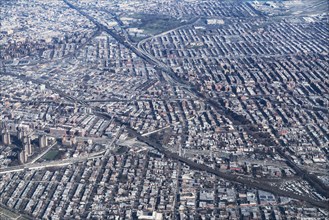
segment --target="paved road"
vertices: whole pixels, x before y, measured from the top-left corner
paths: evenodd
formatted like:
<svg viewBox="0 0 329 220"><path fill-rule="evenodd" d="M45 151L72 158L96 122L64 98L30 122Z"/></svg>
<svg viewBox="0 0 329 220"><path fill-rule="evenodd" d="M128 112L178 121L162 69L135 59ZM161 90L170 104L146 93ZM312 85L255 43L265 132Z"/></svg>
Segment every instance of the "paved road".
<svg viewBox="0 0 329 220"><path fill-rule="evenodd" d="M57 143L55 140L55 143L54 143L48 147L45 151L40 154L29 163L33 164L34 163L42 157L52 149Z"/></svg>
<svg viewBox="0 0 329 220"><path fill-rule="evenodd" d="M150 138L140 134L135 130L130 127L129 124L123 122L116 118L117 123L125 124L127 130L129 134L138 139L138 140L147 144L151 147L157 150L162 153L168 158L176 160L181 162L191 167L191 168L207 172L215 175L221 178L234 182L240 183L250 187L255 188L269 192L273 193L275 195L288 197L299 200L308 202L314 206L327 209L329 208L329 204L325 201L321 201L315 200L307 196L303 196L290 192L284 191L277 187L271 185L266 182L250 178L227 173L216 170L206 165L197 163L189 159L172 152L162 146L161 144ZM109 121L112 117L110 115L103 113L98 113L104 118L108 117Z"/></svg>
<svg viewBox="0 0 329 220"><path fill-rule="evenodd" d="M256 188L273 193L273 194L281 196L286 196L303 201L306 201L311 204L318 207L329 209L329 204L325 201L318 201L306 196L299 195L289 192L284 191L276 187L274 187L264 182L257 181L249 178L224 173L213 169L205 165L197 163L187 158L184 158L175 153L171 152L163 147L163 146L147 137L143 136L130 127L131 126L117 119L116 118L117 123L125 124L127 129L130 134L136 137L141 141L156 149L167 157L184 163L195 169L205 171L227 180L240 183L250 187ZM86 17L104 31L110 35L120 43L124 45L138 56L150 64L154 65L154 68L162 71L167 74L167 78L171 80L169 83L188 88L191 86L188 83L177 77L174 71L164 63L155 59L155 58L144 51L137 48L117 34L102 24L101 24L92 17L66 0L63 1L71 8L77 11L81 14ZM190 92L207 103L211 105L222 114L227 115L227 110L217 102L199 92L194 89L189 90ZM97 114L103 117L109 117L109 120L112 120L112 116L101 113ZM242 124L238 122L233 120L234 123Z"/></svg>
<svg viewBox="0 0 329 220"><path fill-rule="evenodd" d="M315 206L328 209L329 207L328 203L324 201L317 201L309 197L299 195L289 192L284 191L276 187L274 187L265 182L254 180L250 178L224 173L213 169L205 165L197 163L187 158L182 157L175 153L171 152L163 147L162 145L147 137L141 135L126 124L128 132L136 137L141 141L156 149L167 157L184 163L195 169L205 171L213 174L221 178L234 182L240 183L250 187L256 188L273 193L273 194L281 196L286 196L307 202ZM68 1L64 0L71 8L76 10L93 22L99 27L135 53L147 62L154 65L154 67L166 73L170 83L177 85L178 84L188 87L190 86L181 80L183 79L178 78L172 70L164 64L140 49L132 45L121 37L105 26L99 23L93 18L71 4ZM91 159L101 157L104 152L101 155L87 156L86 157L46 163L24 165L16 167L12 167L5 170L1 170L0 173L13 172L26 169L38 169L48 167L68 165L77 162L87 159ZM212 105L222 113L225 113L225 109L217 103L194 90L188 90L192 93L206 102ZM78 102L75 99L62 92L62 91L56 88L52 88L49 84L39 80L33 80L37 83L41 83L46 84L46 86L55 91L71 102ZM86 103L80 101L79 103L84 104ZM124 124L123 122L119 121L117 122Z"/></svg>
<svg viewBox="0 0 329 220"><path fill-rule="evenodd" d="M0 174L10 173L17 172L25 170L29 170L42 169L52 167L58 167L65 166L79 162L95 159L103 157L105 150L103 151L97 152L86 156L74 158L70 158L62 160L48 162L44 162L35 164L32 164L32 163L15 166L10 167L8 168L4 168L0 169Z"/></svg>

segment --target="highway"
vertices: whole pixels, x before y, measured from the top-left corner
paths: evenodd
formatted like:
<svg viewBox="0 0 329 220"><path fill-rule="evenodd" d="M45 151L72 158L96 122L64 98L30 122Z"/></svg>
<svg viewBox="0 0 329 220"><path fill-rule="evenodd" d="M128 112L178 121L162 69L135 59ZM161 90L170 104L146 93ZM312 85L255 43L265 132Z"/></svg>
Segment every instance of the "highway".
<svg viewBox="0 0 329 220"><path fill-rule="evenodd" d="M112 98L110 99L95 99L91 100L83 99L77 99L77 102L92 103L107 103L116 102L114 103L120 102L124 103L141 102L146 102L150 101L155 102L165 101L169 102L186 101L194 100L196 99L188 98L174 98L162 99L158 98L132 99L124 99ZM62 102L54 100L15 100L7 99L9 100L0 101L0 103L4 104L5 102L14 103L34 104L61 104L69 106L73 106L73 102Z"/></svg>
<svg viewBox="0 0 329 220"><path fill-rule="evenodd" d="M123 129L122 125L121 127L118 131L115 136L110 142L108 148L98 152L92 153L88 155L80 157L64 159L65 160L49 161L35 164L35 162L39 159L45 154L54 146L58 143L56 142L45 151L36 158L29 163L28 163L21 165L4 168L0 169L0 174L3 174L17 172L22 171L27 169L31 170L38 169L42 169L52 167L58 167L70 165L78 162L82 162L87 160L91 160L104 157L104 156L109 155L110 151L109 150L111 147L120 136L122 132ZM108 142L110 140L106 139L104 139Z"/></svg>
<svg viewBox="0 0 329 220"><path fill-rule="evenodd" d="M187 158L182 157L175 153L171 152L163 147L163 146L147 137L141 135L126 124L120 121L118 123L125 124L127 129L130 134L136 137L141 141L156 149L167 157L181 162L186 164L192 168L210 173L227 180L243 184L247 186L267 191L280 196L285 196L307 202L317 207L328 209L329 205L326 201L318 201L306 196L299 195L289 192L284 191L265 182L258 181L248 178L221 172L213 169L205 165L197 163ZM167 74L167 79L169 79L171 84L180 85L184 87L189 87L191 86L176 76L173 70L147 53L132 45L121 37L105 26L99 23L93 18L65 0L64 1L67 5L89 19L104 31L109 34L122 44L147 62L153 65L157 69L162 71ZM14 172L26 169L41 169L43 168L67 165L88 159L100 158L104 152L99 155L91 155L84 157L52 162L48 162L37 164L29 164L3 169L0 170L0 174L11 172ZM189 91L198 97L211 105L221 113L226 115L227 111L219 103L214 101L193 89ZM51 89L67 99L69 102L77 102L81 104L86 104L80 100L79 102L75 99L62 92L60 89L54 88L44 81L32 79L36 83L42 83L46 85L46 87Z"/></svg>
<svg viewBox="0 0 329 220"><path fill-rule="evenodd" d="M307 196L303 196L290 192L284 191L265 182L258 181L248 178L225 173L213 169L205 165L197 163L187 158L182 157L175 153L171 152L163 147L160 143L155 142L147 137L141 135L125 123L116 118L117 123L126 124L126 128L130 134L136 137L141 141L147 144L162 153L167 157L184 163L195 169L205 171L213 174L221 178L234 182L238 182L247 186L267 191L280 196L285 196L307 202L317 207L329 209L329 204L325 201L317 201ZM120 43L125 46L145 61L154 66L154 68L162 71L167 74L167 78L170 80L169 84L181 85L182 87L189 88L188 91L205 102L209 104L220 113L227 116L236 125L245 125L249 134L254 138L254 134L249 131L248 127L254 126L249 122L246 124L242 124L242 122L233 118L232 113L223 107L218 100L216 101L206 96L195 89L190 87L189 83L184 81L180 78L178 78L173 70L165 64L157 60L146 52L137 48L130 43L128 41L117 34L77 7L65 0L63 1L71 8L77 11L82 15L86 17L98 27L110 35ZM97 114L107 118L112 119L112 116L105 114Z"/></svg>
<svg viewBox="0 0 329 220"><path fill-rule="evenodd" d="M115 118L116 122L124 125L130 134L163 154L168 158L178 161L187 165L193 169L204 171L215 175L221 178L250 187L270 192L276 195L288 197L307 202L319 208L329 209L329 205L327 201L321 201L315 200L305 195L298 195L294 193L285 191L273 186L266 182L247 177L239 176L219 171L203 164L196 163L192 160L170 151L157 142L146 135L140 134L127 124ZM172 69L142 49L133 45L126 39L116 33L112 30L100 23L92 17L66 0L63 1L71 8L77 11L82 15L86 17L96 25L100 31L104 31L110 35L120 43L125 46L149 64L153 65L155 69L160 70L167 75L165 76L169 83L176 86L179 85L185 88L191 88L187 90L198 98L211 105L220 113L227 116L232 119L227 110L218 101L215 101L192 88L189 84L178 77ZM10 173L25 170L41 169L49 167L53 167L64 166L90 159L102 158L106 151L103 151L82 157L56 161L34 164L34 160L29 164L0 169L0 174ZM25 76L18 76L14 74L8 74L25 80L30 80L35 83L40 84L45 84L47 88L51 89L72 103L79 103L85 106L88 101L78 100L66 94L58 88L55 88L48 83L42 80L29 78ZM312 177L307 174L303 174L303 170L297 167L297 165L289 162L289 158L286 158L289 165L298 171L299 175L302 175L307 181L312 183ZM113 117L103 113L94 113L97 115L112 121ZM250 123L244 124L236 120L232 120L235 125L243 125L247 127L252 125Z"/></svg>
<svg viewBox="0 0 329 220"><path fill-rule="evenodd" d="M129 42L126 38L119 35L112 30L97 21L97 20L86 13L79 8L72 4L66 0L63 0L70 8L75 10L87 18L92 22L99 28L110 35L111 36L121 44L132 51L133 52L139 57L146 61L148 63L154 66L154 68L161 71L166 73L170 72L171 74L167 75L167 76L170 81L171 82L168 83L178 85L176 84L181 84L182 88L183 87L189 86L184 84L183 84L181 79L177 77L173 71L163 63L162 62L157 60L152 56L144 51L138 48Z"/></svg>
<svg viewBox="0 0 329 220"><path fill-rule="evenodd" d="M79 162L83 162L83 161L95 159L103 157L105 150L98 152L81 157L74 158L70 158L62 160L46 162L38 163L37 164L31 163L15 166L10 167L8 168L4 168L0 169L0 174L3 174L17 172L27 170L35 170L47 168L52 167L58 167L70 165Z"/></svg>
<svg viewBox="0 0 329 220"><path fill-rule="evenodd" d="M29 163L33 164L34 163L42 157L52 149L52 147L53 147L57 144L56 140L53 144L48 147L45 151L40 154Z"/></svg>
<svg viewBox="0 0 329 220"><path fill-rule="evenodd" d="M203 164L200 164L189 159L172 152L165 148L159 143L157 141L138 133L137 131L131 128L128 124L123 122L116 118L116 122L125 125L127 130L129 134L138 139L138 140L147 144L151 147L157 150L163 154L168 158L176 160L181 162L185 164L194 169L207 172L215 175L219 177L227 180L245 185L249 187L255 188L269 192L273 193L275 195L288 197L299 200L308 202L314 206L327 209L329 208L329 204L325 201L321 201L315 200L307 196L303 196L290 192L282 190L279 188L269 184L266 182L247 177L241 176L236 175L223 172L213 169L210 167ZM104 113L98 113L104 118L108 118L108 120L112 120L112 116Z"/></svg>
<svg viewBox="0 0 329 220"><path fill-rule="evenodd" d="M107 143L108 139L100 137L89 137L77 136L76 138L77 142L82 142L90 140L94 141L92 142L95 143L102 144ZM33 132L34 135L43 135L50 136L57 139L62 139L63 137L63 135L53 134L50 135L50 134L41 130L36 130L36 128ZM17 132L10 131L11 136L12 135L16 135Z"/></svg>

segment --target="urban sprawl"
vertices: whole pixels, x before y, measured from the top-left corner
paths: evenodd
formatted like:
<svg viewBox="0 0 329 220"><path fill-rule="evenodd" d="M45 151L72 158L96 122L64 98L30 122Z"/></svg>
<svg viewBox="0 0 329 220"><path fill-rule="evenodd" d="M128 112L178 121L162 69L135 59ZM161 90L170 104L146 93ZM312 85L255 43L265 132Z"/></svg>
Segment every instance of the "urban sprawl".
<svg viewBox="0 0 329 220"><path fill-rule="evenodd" d="M1 21L0 38L0 219L208 219L311 219L329 219L329 51L328 0L259 1L175 0L54 0L43 1L5 0L0 3Z"/></svg>

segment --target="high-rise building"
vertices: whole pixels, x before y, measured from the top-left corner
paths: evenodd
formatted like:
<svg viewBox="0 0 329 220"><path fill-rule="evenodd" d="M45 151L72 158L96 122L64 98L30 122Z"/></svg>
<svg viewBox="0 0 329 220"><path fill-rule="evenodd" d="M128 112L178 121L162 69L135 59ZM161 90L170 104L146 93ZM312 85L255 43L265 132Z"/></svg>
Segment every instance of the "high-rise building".
<svg viewBox="0 0 329 220"><path fill-rule="evenodd" d="M26 150L22 150L18 155L18 159L21 164L23 164L27 162L28 155L27 154L25 151Z"/></svg>
<svg viewBox="0 0 329 220"><path fill-rule="evenodd" d="M7 129L3 131L2 134L2 143L5 145L10 145L11 143L11 139L9 131Z"/></svg>
<svg viewBox="0 0 329 220"><path fill-rule="evenodd" d="M23 139L25 135L24 131L21 129L19 129L17 133L17 135L19 140L23 140Z"/></svg>
<svg viewBox="0 0 329 220"><path fill-rule="evenodd" d="M32 138L28 137L28 155L31 156L33 152L32 153L32 148L31 139Z"/></svg>
<svg viewBox="0 0 329 220"><path fill-rule="evenodd" d="M39 147L42 148L49 146L48 145L48 140L46 136L44 135L43 135L39 137Z"/></svg>
<svg viewBox="0 0 329 220"><path fill-rule="evenodd" d="M25 152L26 152L28 156L31 156L32 154L32 149L31 138L29 136L25 136L27 137L24 137L23 144L23 148Z"/></svg>

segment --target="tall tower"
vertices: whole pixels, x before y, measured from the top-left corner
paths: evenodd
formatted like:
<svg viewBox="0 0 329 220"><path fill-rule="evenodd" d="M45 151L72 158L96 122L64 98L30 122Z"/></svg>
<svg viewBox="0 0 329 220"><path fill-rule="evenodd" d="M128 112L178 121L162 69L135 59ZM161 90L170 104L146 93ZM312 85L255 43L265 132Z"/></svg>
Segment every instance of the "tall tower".
<svg viewBox="0 0 329 220"><path fill-rule="evenodd" d="M6 129L7 130L3 131L2 136L2 143L5 145L10 145L11 143L11 139L9 131Z"/></svg>
<svg viewBox="0 0 329 220"><path fill-rule="evenodd" d="M26 163L27 159L27 152L26 154L25 150L22 150L18 155L18 159L21 164L22 164Z"/></svg>
<svg viewBox="0 0 329 220"><path fill-rule="evenodd" d="M23 130L19 128L18 133L17 131L17 136L19 140L23 140L23 139L25 135Z"/></svg>
<svg viewBox="0 0 329 220"><path fill-rule="evenodd" d="M42 148L49 146L48 145L48 140L46 136L44 135L43 135L39 137L39 147Z"/></svg>
<svg viewBox="0 0 329 220"><path fill-rule="evenodd" d="M31 137L29 136L27 137L28 141L28 155L31 156L32 154L32 150Z"/></svg>
<svg viewBox="0 0 329 220"><path fill-rule="evenodd" d="M32 155L32 151L31 138L29 136L25 136L27 137L24 137L23 142L23 148L25 152L28 156L31 156Z"/></svg>

